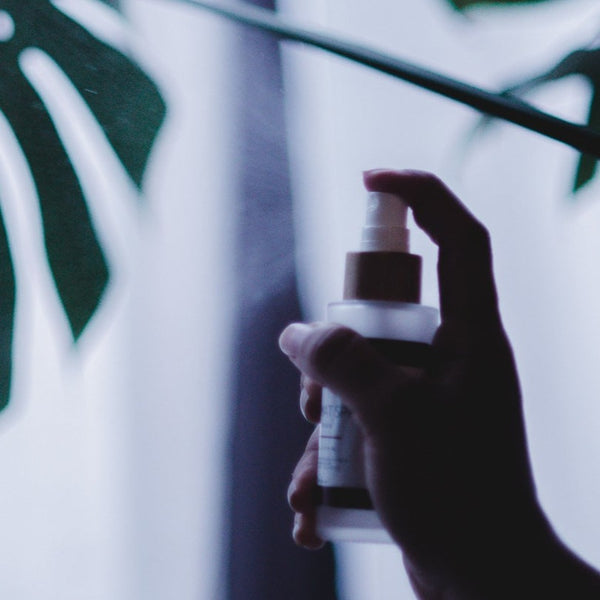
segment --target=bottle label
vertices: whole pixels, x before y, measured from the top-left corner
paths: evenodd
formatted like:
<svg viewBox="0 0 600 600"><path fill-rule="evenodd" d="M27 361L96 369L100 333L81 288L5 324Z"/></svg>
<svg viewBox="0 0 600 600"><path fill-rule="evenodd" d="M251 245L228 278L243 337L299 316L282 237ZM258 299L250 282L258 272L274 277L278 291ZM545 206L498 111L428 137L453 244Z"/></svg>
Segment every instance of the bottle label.
<svg viewBox="0 0 600 600"><path fill-rule="evenodd" d="M322 405L318 460L318 484L321 488L321 503L337 507L370 509L372 505L366 486L363 455L362 435L350 411L337 396L325 388L322 395ZM370 341L376 349L396 364L420 370L427 365L430 354L430 345L424 343L393 340L371 339Z"/></svg>

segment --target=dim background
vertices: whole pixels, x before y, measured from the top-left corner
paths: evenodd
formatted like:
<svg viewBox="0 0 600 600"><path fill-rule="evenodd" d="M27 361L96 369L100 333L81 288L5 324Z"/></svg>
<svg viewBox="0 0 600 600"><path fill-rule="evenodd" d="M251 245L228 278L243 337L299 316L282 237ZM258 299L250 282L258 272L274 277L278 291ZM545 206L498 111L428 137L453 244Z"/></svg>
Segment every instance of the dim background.
<svg viewBox="0 0 600 600"><path fill-rule="evenodd" d="M159 85L170 108L145 180L146 208L125 200L135 194L85 109L55 73L33 55L27 62L28 76L41 79L56 99L57 122L81 175L114 273L108 295L77 348L73 348L43 260L33 191L5 120L0 117L0 189L20 277L15 376L11 408L0 416L0 591L6 599L222 600L226 436L229 412L228 379L236 282L233 260L237 191L229 173L237 136L232 111L232 45L239 30L217 17L171 0L125 0L127 23L93 0L55 2L102 38L131 51ZM532 460L541 501L559 533L583 558L600 567L600 310L600 182L596 179L574 197L569 192L578 155L567 147L509 124L496 124L474 137L477 115L470 109L311 48L283 43L284 85L301 296L307 318L323 318L325 303L340 297L344 252L357 247L364 209L361 171L379 166L431 170L444 179L491 231L502 312L520 370ZM572 49L592 40L600 19L595 0L562 1L530 7L474 11L465 19L440 0L327 0L283 0L280 12L308 25L322 27L485 88L494 89L547 68ZM411 599L398 550L385 547L338 547L340 597L346 600ZM591 91L581 79L571 78L545 87L532 97L539 106L573 121L584 121ZM424 256L424 303L437 306L435 247L413 227L413 251Z"/></svg>

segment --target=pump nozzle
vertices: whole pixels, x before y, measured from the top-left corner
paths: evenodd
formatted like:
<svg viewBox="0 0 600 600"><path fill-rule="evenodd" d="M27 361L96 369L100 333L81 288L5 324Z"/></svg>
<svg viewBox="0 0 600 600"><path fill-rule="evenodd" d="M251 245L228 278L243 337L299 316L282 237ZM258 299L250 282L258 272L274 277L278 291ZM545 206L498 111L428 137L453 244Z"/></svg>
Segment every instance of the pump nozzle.
<svg viewBox="0 0 600 600"><path fill-rule="evenodd" d="M394 301L418 303L420 299L420 289L421 257L409 253L409 232L406 227L407 215L407 206L397 195L379 192L370 192L368 199L366 220L363 230L360 251L347 253L344 298L350 299Z"/></svg>
<svg viewBox="0 0 600 600"><path fill-rule="evenodd" d="M409 252L409 231L406 227L407 217L407 206L398 195L381 192L370 192L368 196L367 210L365 224L362 231L361 251L382 251Z"/></svg>

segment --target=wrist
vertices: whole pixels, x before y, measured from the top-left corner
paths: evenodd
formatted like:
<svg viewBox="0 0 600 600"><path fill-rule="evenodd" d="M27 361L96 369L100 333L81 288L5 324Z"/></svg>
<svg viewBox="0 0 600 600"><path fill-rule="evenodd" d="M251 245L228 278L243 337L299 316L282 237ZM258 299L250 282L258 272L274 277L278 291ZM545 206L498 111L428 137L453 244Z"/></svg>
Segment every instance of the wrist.
<svg viewBox="0 0 600 600"><path fill-rule="evenodd" d="M562 543L540 511L535 519L528 521L529 527L516 530L511 536L503 535L500 539L490 535L488 545L472 548L466 553L462 542L453 558L448 560L442 568L424 567L422 562L404 558L405 566L414 590L420 600L497 600L509 598L516 600L529 600L533 598L573 598L579 600L595 600L600 597L600 575L572 552Z"/></svg>

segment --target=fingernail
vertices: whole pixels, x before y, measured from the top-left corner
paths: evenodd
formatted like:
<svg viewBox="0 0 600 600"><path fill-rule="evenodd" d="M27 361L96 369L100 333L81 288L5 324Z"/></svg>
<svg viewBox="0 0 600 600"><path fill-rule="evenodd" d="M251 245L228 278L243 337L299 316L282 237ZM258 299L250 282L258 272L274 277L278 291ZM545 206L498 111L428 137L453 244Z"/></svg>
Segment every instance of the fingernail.
<svg viewBox="0 0 600 600"><path fill-rule="evenodd" d="M294 521L294 525L292 533L293 538L296 544L308 550L316 550L324 546L324 541L320 538L318 536L314 530L315 525L314 521L314 517L307 517L296 513Z"/></svg>
<svg viewBox="0 0 600 600"><path fill-rule="evenodd" d="M306 404L309 398L309 394L305 388L302 388L300 394L299 402L300 404L301 410L303 410L304 411Z"/></svg>
<svg viewBox="0 0 600 600"><path fill-rule="evenodd" d="M372 179L381 173L390 172L386 169L372 169L370 170L363 171L363 181L365 188L369 191L379 191L372 189L373 184Z"/></svg>
<svg viewBox="0 0 600 600"><path fill-rule="evenodd" d="M285 328L279 339L279 347L285 354L293 358L297 356L300 350L302 344L311 329L309 325L301 323L294 323Z"/></svg>
<svg viewBox="0 0 600 600"><path fill-rule="evenodd" d="M301 545L299 540L300 536L300 524L298 520L297 515L295 515L293 527L292 532L292 536L296 544Z"/></svg>
<svg viewBox="0 0 600 600"><path fill-rule="evenodd" d="M293 480L289 486L287 492L287 499L289 506L293 509L294 507L293 505L295 500L294 496L296 492L297 488L296 484Z"/></svg>
<svg viewBox="0 0 600 600"><path fill-rule="evenodd" d="M363 171L363 180L366 182L371 178L383 173L389 173L391 169L381 168L375 168L377 169L372 169Z"/></svg>

